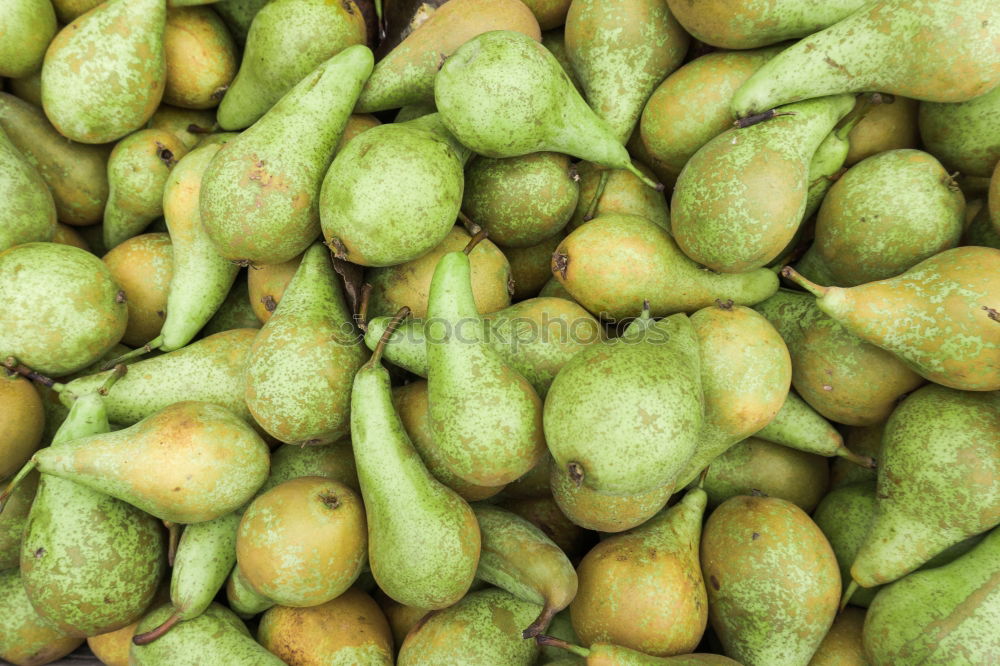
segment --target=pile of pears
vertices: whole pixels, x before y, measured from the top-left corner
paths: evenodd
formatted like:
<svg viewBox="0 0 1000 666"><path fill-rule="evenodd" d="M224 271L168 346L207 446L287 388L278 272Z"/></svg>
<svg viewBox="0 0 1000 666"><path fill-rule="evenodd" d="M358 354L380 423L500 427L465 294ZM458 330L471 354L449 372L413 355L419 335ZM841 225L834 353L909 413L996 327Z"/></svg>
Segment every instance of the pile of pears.
<svg viewBox="0 0 1000 666"><path fill-rule="evenodd" d="M26 666L92 657L109 666L350 666L989 665L1000 663L1000 1L967 0L0 0L0 662Z"/></svg>

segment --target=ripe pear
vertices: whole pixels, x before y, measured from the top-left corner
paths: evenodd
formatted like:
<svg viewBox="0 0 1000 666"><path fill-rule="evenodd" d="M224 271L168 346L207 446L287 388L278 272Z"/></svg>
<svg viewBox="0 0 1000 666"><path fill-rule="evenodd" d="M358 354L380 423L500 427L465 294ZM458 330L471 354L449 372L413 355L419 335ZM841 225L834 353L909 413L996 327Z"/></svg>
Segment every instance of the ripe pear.
<svg viewBox="0 0 1000 666"><path fill-rule="evenodd" d="M102 258L115 281L125 292L128 315L128 323L121 342L134 347L143 345L157 335L161 329L165 318L168 294L174 269L171 239L167 233L150 233L131 237L118 245Z"/></svg>
<svg viewBox="0 0 1000 666"><path fill-rule="evenodd" d="M754 433L754 437L785 446L799 451L830 457L836 456L859 467L870 470L875 469L875 463L867 449L862 452L856 452L846 446L843 437L830 423L793 392L789 392L775 418L763 428Z"/></svg>
<svg viewBox="0 0 1000 666"><path fill-rule="evenodd" d="M737 91L732 102L733 115L741 118L800 100L834 94L875 90L916 99L938 102L962 102L982 95L1000 83L1000 7L990 0L878 0L867 5L824 30L814 33L784 51L761 68Z"/></svg>
<svg viewBox="0 0 1000 666"><path fill-rule="evenodd" d="M324 446L306 446L282 445L272 451L270 472L267 480L257 492L257 497L285 481L306 476L316 476L328 478L339 482L356 491L360 491L352 448L349 439Z"/></svg>
<svg viewBox="0 0 1000 666"><path fill-rule="evenodd" d="M959 170L964 175L989 178L1000 158L1000 132L996 129L1000 121L1000 85L991 91L966 102L956 103L944 103L924 102L920 104L919 119L920 136L927 150L939 158L949 171Z"/></svg>
<svg viewBox="0 0 1000 666"><path fill-rule="evenodd" d="M579 188L580 193L575 211L568 225L570 231L596 217L608 213L620 213L644 217L665 229L669 229L670 221L666 198L660 192L650 188L632 172L622 169L605 168L590 162L580 162L575 166L580 180ZM633 159L634 167L648 177L652 177L652 170ZM604 182L603 190L599 189Z"/></svg>
<svg viewBox="0 0 1000 666"><path fill-rule="evenodd" d="M45 416L43 403L38 391L28 379L1 369L0 374L0 402L5 406L0 418L0 475L0 479L5 479L13 475L31 456L41 444L45 425Z"/></svg>
<svg viewBox="0 0 1000 666"><path fill-rule="evenodd" d="M695 488L687 492L681 501L631 532L603 540L588 553L578 566L579 592L569 606L574 630L584 644L612 643L657 656L668 656L692 652L700 642L707 623L707 598L698 557L702 521L707 499L703 489Z"/></svg>
<svg viewBox="0 0 1000 666"><path fill-rule="evenodd" d="M0 571L19 567L21 544L25 526L31 506L36 495L40 476L37 472L33 472L15 489L5 504L3 511L0 515Z"/></svg>
<svg viewBox="0 0 1000 666"><path fill-rule="evenodd" d="M51 240L56 230L56 210L53 198L42 177L0 128L0 194L6 203L0 223L0 252L16 245L32 242Z"/></svg>
<svg viewBox="0 0 1000 666"><path fill-rule="evenodd" d="M221 133L215 119L215 111L211 109L207 110L196 110L179 108L162 103L146 125L148 129L163 129L169 131L182 141L189 151L202 143L207 144L211 143L223 136L227 137L232 135L225 133Z"/></svg>
<svg viewBox="0 0 1000 666"><path fill-rule="evenodd" d="M274 602L254 590L244 578L237 563L226 582L226 596L229 607L240 617L244 619L249 619L274 606ZM169 616L164 615L164 620Z"/></svg>
<svg viewBox="0 0 1000 666"><path fill-rule="evenodd" d="M614 665L655 666L734 666L740 663L721 655L709 653L694 653L669 657L656 657L622 646L600 642L595 642L588 647L584 647L550 636L539 636L537 640L539 645L559 648L577 656L554 661L544 662L552 666L568 666L578 664L586 664L592 666Z"/></svg>
<svg viewBox="0 0 1000 666"><path fill-rule="evenodd" d="M349 118L334 153L339 153L353 138L367 130L382 124L376 117L370 114L352 114Z"/></svg>
<svg viewBox="0 0 1000 666"><path fill-rule="evenodd" d="M46 49L56 32L56 16L51 3L47 0L12 0L4 3L0 11L0 21L4 26L3 32L0 36L0 76L14 78L26 76L38 70L41 66Z"/></svg>
<svg viewBox="0 0 1000 666"><path fill-rule="evenodd" d="M271 0L219 0L214 3L213 9L223 18L237 42L241 47L245 46L249 30L253 19L262 7ZM63 2L72 0L57 0Z"/></svg>
<svg viewBox="0 0 1000 666"><path fill-rule="evenodd" d="M82 638L71 636L55 628L34 610L21 582L19 571L15 568L0 572L0 658L20 666L39 666L55 661L72 652L83 642Z"/></svg>
<svg viewBox="0 0 1000 666"><path fill-rule="evenodd" d="M277 307L287 287L299 266L303 255L299 255L285 262L265 265L247 271L248 285L251 305L256 316L262 324L267 323Z"/></svg>
<svg viewBox="0 0 1000 666"><path fill-rule="evenodd" d="M862 632L865 619L865 611L852 607L843 609L838 615L827 634L811 659L808 666L868 666L869 662L865 656L862 641Z"/></svg>
<svg viewBox="0 0 1000 666"><path fill-rule="evenodd" d="M850 150L844 164L849 167L868 157L884 151L902 149L916 148L918 144L918 109L919 103L915 100L900 96L883 96L883 102L873 107L849 133Z"/></svg>
<svg viewBox="0 0 1000 666"><path fill-rule="evenodd" d="M87 644L96 657L106 666L129 666L128 657L135 629L138 624L138 620L133 623L115 631L88 637Z"/></svg>
<svg viewBox="0 0 1000 666"><path fill-rule="evenodd" d="M609 533L618 533L641 525L658 513L666 504L673 492L674 484L659 486L648 491L633 495L610 495L597 492L583 484L577 485L572 478L553 463L550 472L551 495L562 514L575 524L586 529Z"/></svg>
<svg viewBox="0 0 1000 666"><path fill-rule="evenodd" d="M298 83L253 126L225 145L213 158L203 176L200 212L205 230L222 257L245 264L280 263L300 254L312 243L320 231L318 201L321 182L361 86L371 71L373 57L366 46L349 47L319 66Z"/></svg>
<svg viewBox="0 0 1000 666"><path fill-rule="evenodd" d="M538 296L541 289L552 277L550 266L551 256L566 235L562 230L551 237L531 246L521 248L505 247L499 247L509 263L514 290L511 299L517 301L524 301Z"/></svg>
<svg viewBox="0 0 1000 666"><path fill-rule="evenodd" d="M0 253L0 302L5 303L0 315L0 358L11 356L40 373L61 376L77 371L93 363L121 339L127 325L127 312L124 294L112 278L106 266L94 255L74 247L55 243L35 242L20 245Z"/></svg>
<svg viewBox="0 0 1000 666"><path fill-rule="evenodd" d="M701 549L702 570L707 583L709 618L728 655L748 666L771 664L807 664L835 619L841 587L836 558L824 535L802 510L787 500L765 497L737 496L726 501L711 514L704 528Z"/></svg>
<svg viewBox="0 0 1000 666"><path fill-rule="evenodd" d="M164 49L167 63L163 101L168 104L191 109L216 108L236 74L237 58L235 42L221 19L210 7L190 7L177 7L168 11L164 39Z"/></svg>
<svg viewBox="0 0 1000 666"><path fill-rule="evenodd" d="M71 140L92 144L113 141L143 126L159 105L163 94L166 70L163 38L166 21L166 0L111 0L74 20L57 34L47 50L42 70L42 100L46 115L59 132Z"/></svg>

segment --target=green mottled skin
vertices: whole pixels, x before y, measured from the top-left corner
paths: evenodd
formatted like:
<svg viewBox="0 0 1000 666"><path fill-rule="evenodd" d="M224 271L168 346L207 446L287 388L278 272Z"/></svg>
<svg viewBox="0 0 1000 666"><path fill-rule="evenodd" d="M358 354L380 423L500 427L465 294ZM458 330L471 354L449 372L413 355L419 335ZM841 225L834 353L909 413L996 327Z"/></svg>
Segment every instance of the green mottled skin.
<svg viewBox="0 0 1000 666"><path fill-rule="evenodd" d="M823 534L804 512L792 503L777 498L738 496L726 501L710 515L702 535L701 564L707 585L710 622L729 656L748 666L806 666L830 627L836 614L841 588L835 555Z"/></svg>
<svg viewBox="0 0 1000 666"><path fill-rule="evenodd" d="M520 599L545 606L539 619L545 622L538 628L544 633L552 615L567 607L577 593L577 573L564 552L537 527L522 517L503 509L484 504L473 505L482 536L482 550L477 571L477 578L507 591Z"/></svg>
<svg viewBox="0 0 1000 666"><path fill-rule="evenodd" d="M996 235L1000 235L1000 162L994 171L991 179L988 191L988 202L989 214L992 225Z"/></svg>
<svg viewBox="0 0 1000 666"><path fill-rule="evenodd" d="M875 514L871 527L851 567L852 578L865 587L891 582L914 570L948 547L971 536L985 532L1000 523L1000 452L996 444L996 434L1000 429L1000 394L964 392L929 384L908 396L893 413L886 426L878 471Z"/></svg>
<svg viewBox="0 0 1000 666"><path fill-rule="evenodd" d="M939 664L980 664L995 663L1000 656L1000 634L995 630L1000 624L1000 531L993 530L982 542L969 552L946 566L908 576L881 591L871 606L866 617L863 635L865 653L874 664L934 663Z"/></svg>
<svg viewBox="0 0 1000 666"><path fill-rule="evenodd" d="M625 143L631 135L649 96L664 78L681 64L688 47L689 36L680 26L662 0L626 0L622 2L604 2L600 0L578 0L570 5L564 30L566 51L571 65L581 81L587 102L597 115L605 120L620 143Z"/></svg>
<svg viewBox="0 0 1000 666"><path fill-rule="evenodd" d="M246 581L241 572L237 563L226 582L226 598L230 608L241 618L248 619L274 606L274 602L255 591Z"/></svg>
<svg viewBox="0 0 1000 666"><path fill-rule="evenodd" d="M387 124L372 128L350 142L335 158L323 181L319 206L323 233L328 242L349 261L366 266L391 266L415 259L436 247L453 227L461 205L464 180L463 165L468 156L465 150L456 150L435 113L403 124Z"/></svg>
<svg viewBox="0 0 1000 666"><path fill-rule="evenodd" d="M541 496L514 500L502 500L499 505L519 515L538 527L548 536L573 560L578 560L594 542L593 534L569 520L550 496Z"/></svg>
<svg viewBox="0 0 1000 666"><path fill-rule="evenodd" d="M225 299L200 332L201 336L206 336L225 331L241 328L261 328L261 323L252 308L247 280L241 278L236 280Z"/></svg>
<svg viewBox="0 0 1000 666"><path fill-rule="evenodd" d="M692 652L700 642L707 623L707 596L698 557L701 528L707 500L704 490L696 488L687 492L681 501L631 532L603 540L588 553L579 564L580 591L570 606L573 628L584 644L612 643L657 656L667 656Z"/></svg>
<svg viewBox="0 0 1000 666"><path fill-rule="evenodd" d="M735 117L742 117L803 99L848 92L879 91L916 99L940 102L961 102L984 94L1000 82L1000 6L992 0L879 0L868 5L841 21L796 43L756 72L734 95L732 109Z"/></svg>
<svg viewBox="0 0 1000 666"><path fill-rule="evenodd" d="M39 666L57 660L71 652L82 643L82 639L69 636L55 628L34 610L21 582L19 571L16 568L0 572L0 659L10 660L19 665Z"/></svg>
<svg viewBox="0 0 1000 666"><path fill-rule="evenodd" d="M46 53L42 71L42 98L46 115L59 132L71 140L93 144L113 141L143 126L155 111L162 98L166 72L163 38L166 20L166 0L111 0L78 18L58 33Z"/></svg>
<svg viewBox="0 0 1000 666"><path fill-rule="evenodd" d="M171 352L189 343L199 329L218 311L235 280L239 267L221 256L202 227L199 205L202 177L211 161L223 145L218 143L201 147L184 156L168 176L163 192L163 212L174 250L174 270L167 302L167 317L161 330L163 340L160 349Z"/></svg>
<svg viewBox="0 0 1000 666"><path fill-rule="evenodd" d="M811 250L824 265L835 286L848 287L896 276L923 260L957 245L963 228L965 200L941 164L931 155L921 151L905 149L882 152L856 164L834 183L822 204L817 217L814 244Z"/></svg>
<svg viewBox="0 0 1000 666"><path fill-rule="evenodd" d="M326 446L307 446L283 445L272 451L270 473L267 480L258 491L257 496L286 481L306 476L320 476L335 480L355 490L360 491L355 462L349 438Z"/></svg>
<svg viewBox="0 0 1000 666"><path fill-rule="evenodd" d="M47 0L8 0L0 6L0 23L3 27L0 33L0 77L18 78L32 74L40 68L47 48L57 29L56 18L51 2Z"/></svg>
<svg viewBox="0 0 1000 666"><path fill-rule="evenodd" d="M550 474L551 495L561 513L575 524L586 529L609 533L616 533L631 529L644 523L663 508L673 493L674 483L669 484L635 495L607 495L596 491L583 484L577 486L567 474L553 463Z"/></svg>
<svg viewBox="0 0 1000 666"><path fill-rule="evenodd" d="M1000 224L995 227L991 224L989 206L983 205L966 227L960 245L975 245L1000 249ZM1000 197L1000 189L997 194L993 197ZM996 181L1000 186L1000 177ZM1000 223L1000 215L997 222ZM1000 202L997 207L1000 208Z"/></svg>
<svg viewBox="0 0 1000 666"><path fill-rule="evenodd" d="M709 464L728 449L775 419L785 400L791 379L791 361L785 344L779 334L765 318L751 309L740 306L722 307L716 304L692 314L690 320L698 337L701 362L701 383L704 395L705 417L695 450L677 480L678 487L686 487Z"/></svg>
<svg viewBox="0 0 1000 666"><path fill-rule="evenodd" d="M810 162L809 173L809 182L806 206L802 219L807 220L818 210L829 190L833 185L838 173L844 165L850 149L850 142L846 136L835 130L826 136L817 148Z"/></svg>
<svg viewBox="0 0 1000 666"><path fill-rule="evenodd" d="M0 197L4 202L0 220L0 252L16 245L24 243L51 240L56 230L56 211L52 196L42 177L0 128Z"/></svg>
<svg viewBox="0 0 1000 666"><path fill-rule="evenodd" d="M814 409L827 419L848 425L872 425L883 422L891 412L900 397L924 382L896 356L853 336L847 329L822 313L807 294L782 289L755 308L773 324L785 341L792 359L792 385L800 396Z"/></svg>
<svg viewBox="0 0 1000 666"><path fill-rule="evenodd" d="M55 130L45 117L41 109L6 93L0 93L0 126L28 163L36 168L52 194L59 220L71 225L90 224L100 221L108 196L107 165L107 149L103 146L92 146L68 141Z"/></svg>
<svg viewBox="0 0 1000 666"><path fill-rule="evenodd" d="M0 515L0 571L18 567L22 537L30 509L38 488L39 476L38 472L32 472L20 485L16 487L9 499L5 503L3 511Z"/></svg>
<svg viewBox="0 0 1000 666"><path fill-rule="evenodd" d="M12 356L38 372L54 376L66 375L90 365L121 339L127 325L127 308L125 302L117 302L119 290L105 264L92 254L75 247L53 243L38 242L23 244L0 253L0 338L0 358Z"/></svg>
<svg viewBox="0 0 1000 666"><path fill-rule="evenodd" d="M487 328L482 325L472 294L469 257L462 252L451 252L442 257L435 270L429 295L426 352L427 357L430 428L439 450L453 472L463 480L483 486L500 485L517 479L536 465L546 448L542 430L542 402L527 379L502 359L484 339Z"/></svg>
<svg viewBox="0 0 1000 666"><path fill-rule="evenodd" d="M568 229L574 229L585 223L584 219L596 194L603 171L609 171L605 187L594 213L595 217L608 213L618 213L642 216L668 231L670 227L670 215L664 194L648 187L632 173L623 169L607 169L589 162L579 162L576 167L579 178L579 195L576 208L568 225ZM639 162L632 160L633 166L651 178L653 173Z"/></svg>
<svg viewBox="0 0 1000 666"><path fill-rule="evenodd" d="M67 24L88 11L102 4L102 0L52 0L52 4L56 12L60 24Z"/></svg>
<svg viewBox="0 0 1000 666"><path fill-rule="evenodd" d="M239 513L229 513L213 520L186 526L179 540L171 574L170 597L174 609L179 612L182 620L190 620L204 612L225 583L236 561L236 535L240 520Z"/></svg>
<svg viewBox="0 0 1000 666"><path fill-rule="evenodd" d="M369 535L369 561L372 573L380 588L391 598L404 605L427 609L446 608L463 597L474 579L481 548L480 532L471 508L460 496L436 480L426 469L411 442L393 406L388 372L380 365L365 365L355 376L352 396L351 433L356 464L367 516Z"/></svg>
<svg viewBox="0 0 1000 666"><path fill-rule="evenodd" d="M800 451L751 436L732 446L709 465L703 486L709 497L709 506L714 508L733 496L752 494L756 492L790 501L809 513L814 509L827 491L829 484L828 464L824 457Z"/></svg>
<svg viewBox="0 0 1000 666"><path fill-rule="evenodd" d="M919 127L921 138L927 150L939 158L949 171L960 171L963 175L985 177L990 177L1000 158L1000 85L992 91L962 103L944 103L922 102L919 109Z"/></svg>
<svg viewBox="0 0 1000 666"><path fill-rule="evenodd" d="M190 401L175 403L133 426L120 431L75 439L59 447L42 449L33 458L41 472L76 482L129 503L164 520L185 524L210 520L233 511L244 504L264 482L268 474L269 460L267 445L248 425L231 412L212 403Z"/></svg>
<svg viewBox="0 0 1000 666"><path fill-rule="evenodd" d="M472 593L453 606L431 616L408 634L400 649L397 664L401 666L416 666L427 664L446 666L458 666L462 664L476 664L480 666L531 666L540 651L534 640L526 640L521 637L521 629L529 624L541 610L540 605L523 601L503 590L491 588Z"/></svg>
<svg viewBox="0 0 1000 666"><path fill-rule="evenodd" d="M220 0L214 4L213 9L223 18L236 40L241 46L245 45L249 30L253 19L258 11L271 0Z"/></svg>
<svg viewBox="0 0 1000 666"><path fill-rule="evenodd" d="M272 264L286 261L302 253L320 233L319 197L320 187L361 86L371 72L373 57L368 47L357 45L347 48L318 67L297 84L254 125L223 146L212 160L204 174L200 199L200 212L205 230L221 256L227 259L254 264Z"/></svg>
<svg viewBox="0 0 1000 666"><path fill-rule="evenodd" d="M542 33L541 43L551 52L558 62L575 87L582 96L583 88L573 69L566 50L564 30L561 28L549 30Z"/></svg>
<svg viewBox="0 0 1000 666"><path fill-rule="evenodd" d="M551 256L566 235L563 230L550 237L532 246L522 248L502 247L500 249L509 262L514 289L511 299L515 302L537 297L541 289L552 276L550 266Z"/></svg>
<svg viewBox="0 0 1000 666"><path fill-rule="evenodd" d="M355 329L325 245L316 242L306 251L274 314L259 332L249 352L245 373L247 405L255 420L271 435L285 443L328 444L349 434L350 394L353 375L369 355Z"/></svg>
<svg viewBox="0 0 1000 666"><path fill-rule="evenodd" d="M488 231L490 239L499 245L520 248L536 245L558 233L567 223L577 206L579 187L567 156L555 153L534 153L523 156L503 159L478 158L471 163L465 174L466 180L462 208L473 221Z"/></svg>
<svg viewBox="0 0 1000 666"><path fill-rule="evenodd" d="M282 666L285 662L266 650L253 639L241 620L226 607L213 603L197 618L178 624L164 636L144 646L131 645L128 662L134 666L204 666L208 664L250 666ZM173 610L169 603L150 612L138 625L136 634L154 629L167 619Z"/></svg>
<svg viewBox="0 0 1000 666"><path fill-rule="evenodd" d="M321 64L350 46L366 44L366 27L361 13L353 0L273 0L261 8L250 25L241 66L218 107L218 122L224 129L237 130L249 127L259 119L300 81Z"/></svg>
<svg viewBox="0 0 1000 666"><path fill-rule="evenodd" d="M185 145L189 151L200 145L207 145L221 138L235 136L235 134L220 132L216 122L214 109L189 109L176 107L165 104L161 105L147 123L147 128L154 129L163 129L174 133ZM216 133L206 134L196 130L216 130ZM192 132L193 127L196 131Z"/></svg>
<svg viewBox="0 0 1000 666"><path fill-rule="evenodd" d="M107 404L110 421L131 426L159 410L182 400L198 400L215 403L228 409L248 422L252 420L244 399L245 387L243 371L248 352L257 333L257 329L237 329L213 335L176 351L131 364L129 373L115 384L108 393ZM112 370L74 380L66 386L70 394L79 395L100 387ZM60 398L68 405L70 395Z"/></svg>
<svg viewBox="0 0 1000 666"><path fill-rule="evenodd" d="M594 666L741 666L738 662L721 655L708 653L696 653L667 657L655 657L625 647L603 643L595 643L590 646L587 664Z"/></svg>
<svg viewBox="0 0 1000 666"><path fill-rule="evenodd" d="M623 319L632 316L641 309L645 300L649 300L652 316L662 316L678 312L690 312L713 305L716 300L732 300L739 305L754 305L773 295L778 287L778 279L773 271L762 269L736 274L718 274L698 265L684 254L667 231L645 218L608 212L571 232L557 250L556 254L565 256L567 264L565 273L553 261L553 273L575 300L590 311L603 318Z"/></svg>
<svg viewBox="0 0 1000 666"><path fill-rule="evenodd" d="M719 272L736 273L764 266L781 252L793 237L801 222L806 208L810 181L810 164L818 148L840 118L854 107L854 96L840 95L808 101L782 108L781 112L795 115L780 116L744 129L731 129L715 137L694 154L679 175L671 204L671 222L673 234L680 248L694 260Z"/></svg>
<svg viewBox="0 0 1000 666"><path fill-rule="evenodd" d="M185 145L173 134L164 130L144 129L131 134L116 145L109 158L108 169L109 194L103 220L104 246L111 248L140 233L156 218L163 214L163 191L172 167L187 151Z"/></svg>
<svg viewBox="0 0 1000 666"><path fill-rule="evenodd" d="M523 34L506 31L493 31L470 40L445 61L435 80L435 102L446 126L462 143L481 155L494 158L511 157L542 151L560 152L605 166L624 169L632 166L627 151L617 140L611 127L588 107L555 57L542 45Z"/></svg>
<svg viewBox="0 0 1000 666"><path fill-rule="evenodd" d="M775 418L767 425L754 433L754 437L802 451L828 457L835 456L844 448L843 437L832 425L794 392L789 392Z"/></svg>
<svg viewBox="0 0 1000 666"><path fill-rule="evenodd" d="M1000 389L1000 322L995 319L1000 306L1000 249L969 246L947 250L917 264L900 276L847 289L832 287L825 289L817 300L817 307L859 338L894 354L925 379L956 389L976 391L994 391Z"/></svg>
<svg viewBox="0 0 1000 666"><path fill-rule="evenodd" d="M697 444L704 413L698 336L686 315L677 314L654 324L647 318L636 320L623 336L605 345L594 345L575 355L560 371L550 389L545 404L544 432L549 449L561 471L568 474L568 463L575 463L582 469L582 482L597 492L619 495L635 495L675 483Z"/></svg>

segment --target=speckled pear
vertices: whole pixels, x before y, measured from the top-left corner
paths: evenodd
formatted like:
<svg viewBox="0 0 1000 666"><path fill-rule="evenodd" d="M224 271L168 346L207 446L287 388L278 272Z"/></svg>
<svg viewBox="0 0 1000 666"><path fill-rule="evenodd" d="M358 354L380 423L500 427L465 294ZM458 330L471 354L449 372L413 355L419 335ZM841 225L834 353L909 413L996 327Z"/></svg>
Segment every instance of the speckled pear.
<svg viewBox="0 0 1000 666"><path fill-rule="evenodd" d="M240 571L238 562L226 582L226 598L229 606L240 618L249 619L274 606L274 602L253 589L245 579Z"/></svg>
<svg viewBox="0 0 1000 666"><path fill-rule="evenodd" d="M68 635L55 628L34 610L21 582L17 567L0 572L0 658L15 664L35 666L52 662L72 652L83 642L81 638Z"/></svg>
<svg viewBox="0 0 1000 666"><path fill-rule="evenodd" d="M550 471L550 485L552 497L560 512L574 524L586 529L609 533L623 532L641 525L658 513L673 494L674 484L668 484L634 495L610 495L598 492L583 484L577 485L566 472L553 464Z"/></svg>
<svg viewBox="0 0 1000 666"><path fill-rule="evenodd" d="M56 230L56 211L52 195L38 171L29 163L0 127L0 196L5 202L0 223L0 252L16 245L31 242L51 240Z"/></svg>
<svg viewBox="0 0 1000 666"><path fill-rule="evenodd" d="M36 495L40 476L37 472L33 472L19 485L14 490L4 505L3 510L0 514L0 571L19 567L20 549L24 528L31 506Z"/></svg>
<svg viewBox="0 0 1000 666"><path fill-rule="evenodd" d="M644 217L665 229L669 229L670 223L669 212L666 198L662 193L648 187L632 172L622 169L611 169L588 162L579 162L575 166L579 180L579 195L576 209L567 227L570 231L605 213L620 213ZM653 171L636 160L632 160L634 167L652 178ZM603 183L603 190L598 190Z"/></svg>
<svg viewBox="0 0 1000 666"><path fill-rule="evenodd" d="M309 447L282 445L272 451L270 472L267 480L258 491L257 496L286 481L305 476L318 476L332 479L340 482L356 491L360 490L352 448L349 439L325 446Z"/></svg>
<svg viewBox="0 0 1000 666"><path fill-rule="evenodd" d="M740 663L721 655L709 653L694 653L670 657L659 657L650 655L622 646L600 642L593 643L587 648L549 636L539 636L537 641L545 650L546 646L560 648L575 656L565 657L560 660L544 662L552 666L570 666L578 664L586 664L590 666L724 666L736 666Z"/></svg>
<svg viewBox="0 0 1000 666"><path fill-rule="evenodd" d="M944 103L924 102L920 104L918 119L920 136L927 150L936 156L949 171L959 170L963 175L990 178L1000 157L1000 85L991 91L965 102L957 103Z"/></svg>
<svg viewBox="0 0 1000 666"><path fill-rule="evenodd" d="M754 433L755 437L786 446L801 451L829 457L837 456L865 468L875 469L875 461L869 456L851 451L844 443L844 439L834 426L825 419L796 394L789 392L774 419L763 428Z"/></svg>
<svg viewBox="0 0 1000 666"><path fill-rule="evenodd" d="M0 23L5 27L0 35L0 76L18 78L32 74L40 68L47 48L57 29L55 13L50 0L9 0L0 7Z"/></svg>

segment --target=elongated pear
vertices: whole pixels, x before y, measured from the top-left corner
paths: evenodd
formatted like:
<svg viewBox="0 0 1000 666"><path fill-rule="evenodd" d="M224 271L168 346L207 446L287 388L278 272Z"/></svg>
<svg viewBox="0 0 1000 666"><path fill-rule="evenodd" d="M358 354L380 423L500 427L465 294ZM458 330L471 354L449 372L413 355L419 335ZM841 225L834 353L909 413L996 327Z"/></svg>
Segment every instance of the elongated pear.
<svg viewBox="0 0 1000 666"><path fill-rule="evenodd" d="M46 115L60 133L71 140L93 144L113 141L143 126L157 108L163 95L166 72L163 38L166 22L166 0L110 0L74 20L56 35L46 52L41 75L42 101Z"/></svg>
<svg viewBox="0 0 1000 666"><path fill-rule="evenodd" d="M428 302L427 347L430 429L440 452L453 472L466 481L480 485L497 485L513 481L535 466L545 449L542 427L542 403L532 386L519 372L507 364L484 340L485 327L477 312L471 286L469 256L463 251L446 253L439 261L434 273ZM471 251L476 241L475 237L467 249Z"/></svg>
<svg viewBox="0 0 1000 666"><path fill-rule="evenodd" d="M1000 83L1000 7L991 0L880 0L870 3L832 26L803 39L770 61L753 75L735 94L731 105L734 115L741 118L799 100L847 92L878 91L933 102L962 102L986 93Z"/></svg>
<svg viewBox="0 0 1000 666"><path fill-rule="evenodd" d="M802 278L788 266L782 271L817 297L817 307L857 337L892 353L925 379L956 389L975 391L996 391L1000 386L1000 250L986 247L966 246L944 251L917 264L899 276L850 288L822 287ZM907 324L912 321L934 322L931 327ZM954 344L960 338L964 344Z"/></svg>
<svg viewBox="0 0 1000 666"><path fill-rule="evenodd" d="M914 570L944 549L969 537L987 531L1000 522L1000 452L995 444L1000 421L1000 398L996 393L958 391L937 385L928 385L912 393L894 411L886 426L877 477L875 516L864 542L851 567L852 578L863 587L891 582Z"/></svg>
<svg viewBox="0 0 1000 666"><path fill-rule="evenodd" d="M789 392L774 419L763 428L754 433L754 437L765 440L804 452L830 457L837 456L865 468L875 469L875 459L861 453L855 453L845 446L844 439L834 427L795 393Z"/></svg>
<svg viewBox="0 0 1000 666"><path fill-rule="evenodd" d="M687 315L678 314L654 323L646 309L620 337L605 345L596 345L579 352L559 372L546 398L544 423L547 445L562 473L567 474L573 482L605 494L634 495L676 483L685 463L694 451L703 422L703 404L698 337Z"/></svg>
<svg viewBox="0 0 1000 666"><path fill-rule="evenodd" d="M578 567L579 593L569 606L574 630L584 644L613 643L659 657L689 653L698 645L707 624L707 597L699 559L699 541L707 497L703 489L695 488L688 491L680 502L629 533L604 539L586 555Z"/></svg>
<svg viewBox="0 0 1000 666"><path fill-rule="evenodd" d="M256 123L224 146L211 161L203 176L200 212L205 230L222 257L245 264L282 263L303 252L320 233L318 199L321 182L362 85L371 72L372 55L366 46L357 45L348 48L319 66L295 86Z"/></svg>
<svg viewBox="0 0 1000 666"><path fill-rule="evenodd" d="M0 221L0 252L16 245L24 243L51 240L56 230L56 211L53 198L40 174L25 158L0 127L0 195L6 203Z"/></svg>
<svg viewBox="0 0 1000 666"><path fill-rule="evenodd" d="M352 393L351 436L368 524L369 558L372 574L380 588L399 603L425 609L445 608L462 599L473 582L481 550L480 531L473 511L462 498L436 480L425 468L411 442L393 406L389 374L381 365L381 350L377 348L370 359L355 375ZM390 326L385 337L392 334Z"/></svg>
<svg viewBox="0 0 1000 666"><path fill-rule="evenodd" d="M716 271L737 273L765 266L788 245L802 221L808 198L810 164L817 149L839 120L854 108L854 97L847 95L838 95L781 107L776 118L742 129L732 129L717 136L701 148L687 163L678 178L671 204L671 228L678 245L691 259ZM767 183L766 195L760 183Z"/></svg>
<svg viewBox="0 0 1000 666"><path fill-rule="evenodd" d="M250 351L245 371L247 405L255 420L270 434L282 442L301 444L329 444L349 433L350 392L354 373L368 357L360 333L356 333L326 246L316 242L306 252L277 309L255 339Z"/></svg>
<svg viewBox="0 0 1000 666"><path fill-rule="evenodd" d="M0 572L0 658L18 665L26 664L31 665L50 663L72 652L83 642L81 638L68 635L54 627L35 611L24 589L17 567Z"/></svg>

